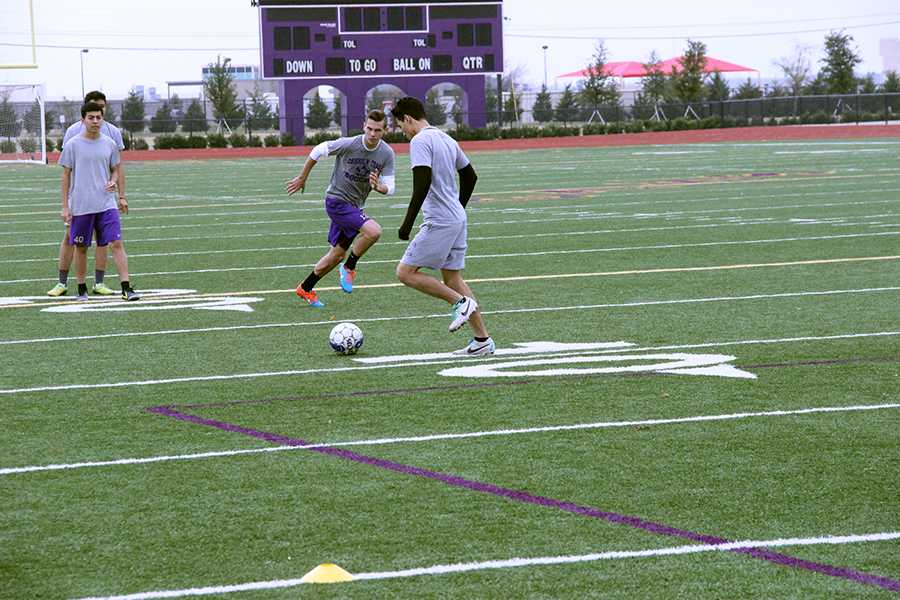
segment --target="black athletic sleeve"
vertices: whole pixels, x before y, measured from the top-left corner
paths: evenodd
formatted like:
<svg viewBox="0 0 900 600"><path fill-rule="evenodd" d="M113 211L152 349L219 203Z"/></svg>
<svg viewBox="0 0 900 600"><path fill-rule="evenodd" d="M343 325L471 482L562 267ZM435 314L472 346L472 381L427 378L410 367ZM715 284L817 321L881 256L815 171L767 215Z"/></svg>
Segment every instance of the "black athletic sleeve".
<svg viewBox="0 0 900 600"><path fill-rule="evenodd" d="M430 188L432 177L432 171L430 167L426 166L417 166L413 168L413 190L412 195L403 224L401 226L398 233L401 240L408 240L412 227Z"/></svg>
<svg viewBox="0 0 900 600"><path fill-rule="evenodd" d="M460 191L459 200L464 209L470 199L476 183L477 181L477 176L473 168L470 163L462 169L458 170L460 181Z"/></svg>

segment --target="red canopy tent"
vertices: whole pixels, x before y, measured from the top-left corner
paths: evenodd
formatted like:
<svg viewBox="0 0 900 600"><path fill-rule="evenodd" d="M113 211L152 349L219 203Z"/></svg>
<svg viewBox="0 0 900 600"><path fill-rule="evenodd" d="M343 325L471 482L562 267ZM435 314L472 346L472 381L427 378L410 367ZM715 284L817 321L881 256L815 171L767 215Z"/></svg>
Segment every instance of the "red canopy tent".
<svg viewBox="0 0 900 600"><path fill-rule="evenodd" d="M643 63L635 61L606 62L604 69L607 75L624 78L644 77L647 73ZM754 69L708 56L705 71L710 74L715 71L723 72L759 72ZM681 71L681 56L666 60L659 64L663 74L670 75L673 67ZM556 76L559 78L584 78L590 75L588 68Z"/></svg>

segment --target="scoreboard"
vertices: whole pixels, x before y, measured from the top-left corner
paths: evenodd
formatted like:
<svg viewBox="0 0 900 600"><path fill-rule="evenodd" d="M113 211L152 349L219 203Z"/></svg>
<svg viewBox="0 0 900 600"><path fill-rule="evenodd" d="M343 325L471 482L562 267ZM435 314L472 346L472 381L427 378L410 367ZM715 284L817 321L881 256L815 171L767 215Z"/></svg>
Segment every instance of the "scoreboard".
<svg viewBox="0 0 900 600"><path fill-rule="evenodd" d="M282 79L385 78L449 74L456 75L491 74L503 71L502 38L502 0L432 0L418 3L412 0L256 0L260 15L261 62L264 79Z"/></svg>

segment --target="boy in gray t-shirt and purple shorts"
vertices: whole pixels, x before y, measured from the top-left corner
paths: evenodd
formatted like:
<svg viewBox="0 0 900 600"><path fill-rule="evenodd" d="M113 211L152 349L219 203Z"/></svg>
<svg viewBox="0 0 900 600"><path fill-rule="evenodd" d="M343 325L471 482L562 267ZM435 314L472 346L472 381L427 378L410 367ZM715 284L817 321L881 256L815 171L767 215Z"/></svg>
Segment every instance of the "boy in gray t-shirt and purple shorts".
<svg viewBox="0 0 900 600"><path fill-rule="evenodd" d="M58 163L64 168L62 179L62 206L61 217L70 227L70 242L75 248L76 277L78 285L78 300L88 300L85 280L87 265L87 250L95 233L98 246L111 245L121 284L123 300L133 301L141 298L130 285L127 258L121 238L121 224L118 211L127 212L128 206L124 197L116 199L116 187L120 160L119 150L113 140L100 133L103 117L102 107L94 102L87 102L80 108L85 131L65 144Z"/></svg>

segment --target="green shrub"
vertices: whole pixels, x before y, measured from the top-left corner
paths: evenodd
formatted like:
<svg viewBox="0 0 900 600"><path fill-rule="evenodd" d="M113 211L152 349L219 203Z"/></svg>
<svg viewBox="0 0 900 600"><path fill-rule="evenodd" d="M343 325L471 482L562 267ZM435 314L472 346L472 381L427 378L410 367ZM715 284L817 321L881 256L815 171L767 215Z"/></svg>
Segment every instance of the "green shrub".
<svg viewBox="0 0 900 600"><path fill-rule="evenodd" d="M262 139L259 136L251 135L248 140L248 145L251 147L262 147L263 145Z"/></svg>
<svg viewBox="0 0 900 600"><path fill-rule="evenodd" d="M133 141L133 150L149 150L149 145L147 141L143 138L138 138Z"/></svg>
<svg viewBox="0 0 900 600"><path fill-rule="evenodd" d="M228 141L224 135L219 133L214 133L216 134L210 134L207 138L209 148L228 148Z"/></svg>
<svg viewBox="0 0 900 600"><path fill-rule="evenodd" d="M12 154L16 153L17 149L16 142L7 139L0 141L0 153L8 153Z"/></svg>
<svg viewBox="0 0 900 600"><path fill-rule="evenodd" d="M207 147L207 140L205 136L199 135L189 137L188 139L190 148L197 149L202 149Z"/></svg>
<svg viewBox="0 0 900 600"><path fill-rule="evenodd" d="M47 152L53 152L55 148L55 144L52 139L48 138L46 138L45 143Z"/></svg>
<svg viewBox="0 0 900 600"><path fill-rule="evenodd" d="M264 143L266 147L277 147L280 143L280 139L278 135L271 134L264 137Z"/></svg>
<svg viewBox="0 0 900 600"><path fill-rule="evenodd" d="M246 135L234 132L228 137L228 141L233 148L242 148L247 146L248 140Z"/></svg>
<svg viewBox="0 0 900 600"><path fill-rule="evenodd" d="M281 146L293 146L297 145L294 137L292 133L282 133L280 137L280 142Z"/></svg>
<svg viewBox="0 0 900 600"><path fill-rule="evenodd" d="M58 151L62 151L63 147L63 138L58 138L56 142L56 148ZM126 150L127 148L127 142L125 142L126 144ZM49 138L48 141L49 143Z"/></svg>
<svg viewBox="0 0 900 600"><path fill-rule="evenodd" d="M34 153L37 149L37 139L30 137L23 137L19 139L19 145L23 153Z"/></svg>

